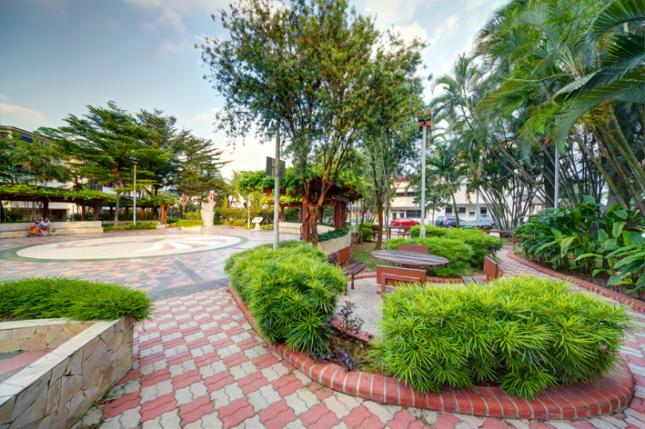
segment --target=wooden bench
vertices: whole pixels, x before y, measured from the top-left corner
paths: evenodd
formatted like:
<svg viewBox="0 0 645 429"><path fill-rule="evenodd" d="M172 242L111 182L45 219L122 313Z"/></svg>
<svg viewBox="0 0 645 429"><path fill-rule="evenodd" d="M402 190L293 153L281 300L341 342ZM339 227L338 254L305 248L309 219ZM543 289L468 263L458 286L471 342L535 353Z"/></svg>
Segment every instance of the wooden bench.
<svg viewBox="0 0 645 429"><path fill-rule="evenodd" d="M365 269L365 264L361 261L351 264L347 264L351 257L350 246L345 248L341 249L337 252L338 256L338 265L341 266L346 265L343 269L344 273L351 277L351 289L355 289L354 288L355 275L361 272Z"/></svg>
<svg viewBox="0 0 645 429"><path fill-rule="evenodd" d="M382 299L386 292L386 288L388 285L395 286L397 282L426 284L426 272L423 270L419 270L379 265L377 268L377 282L381 287L380 295Z"/></svg>
<svg viewBox="0 0 645 429"><path fill-rule="evenodd" d="M489 258L485 256L484 267L483 269L486 276L486 281L480 278L474 277L462 277L465 284L471 283L486 284L486 282L490 282L492 280L503 276L503 271L500 269L498 264Z"/></svg>
<svg viewBox="0 0 645 429"><path fill-rule="evenodd" d="M427 246L417 245L412 245L402 244L400 245L399 246L399 250L406 251L410 251L420 253L428 254L428 248Z"/></svg>

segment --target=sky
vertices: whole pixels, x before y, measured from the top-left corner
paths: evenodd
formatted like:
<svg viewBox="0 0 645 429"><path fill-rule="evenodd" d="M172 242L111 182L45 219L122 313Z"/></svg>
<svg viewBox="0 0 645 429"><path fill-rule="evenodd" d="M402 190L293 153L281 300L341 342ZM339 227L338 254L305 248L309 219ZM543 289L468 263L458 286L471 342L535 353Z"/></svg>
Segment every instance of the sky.
<svg viewBox="0 0 645 429"><path fill-rule="evenodd" d="M81 116L87 112L87 106L105 106L110 99L128 111L159 109L178 118L177 127L191 129L195 135L211 139L214 145L225 150L223 159L232 161L222 170L225 176L230 176L232 170L254 170L264 168L266 156L274 156L274 145L261 143L251 136L231 147L213 125L214 112L223 106L223 100L203 77L208 71L202 65L201 50L193 48L205 37L226 38L226 31L210 17L229 4L231 0L1 0L0 8L0 124L14 126L30 131L42 126L57 127L65 124L63 120L70 114ZM406 40L418 36L431 44L422 54L427 67L422 74L438 76L449 72L455 55L470 50L472 38L495 10L508 0L349 0L359 13L374 16L379 29L395 28ZM428 99L432 96L429 85L424 96Z"/></svg>

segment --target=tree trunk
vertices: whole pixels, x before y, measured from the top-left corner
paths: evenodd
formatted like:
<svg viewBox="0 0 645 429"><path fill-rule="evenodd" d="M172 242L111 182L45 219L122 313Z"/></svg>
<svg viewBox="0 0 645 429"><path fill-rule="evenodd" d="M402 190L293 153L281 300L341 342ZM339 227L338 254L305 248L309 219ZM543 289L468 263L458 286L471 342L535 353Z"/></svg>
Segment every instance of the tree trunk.
<svg viewBox="0 0 645 429"><path fill-rule="evenodd" d="M360 225L358 229L358 242L359 244L363 244L363 225L365 214L365 213L362 209L361 212L361 216Z"/></svg>
<svg viewBox="0 0 645 429"><path fill-rule="evenodd" d="M0 222L5 222L5 215L4 208L2 204L2 202L0 199Z"/></svg>
<svg viewBox="0 0 645 429"><path fill-rule="evenodd" d="M119 205L121 194L121 192L117 192L116 197L115 207L114 222L114 226L118 226Z"/></svg>
<svg viewBox="0 0 645 429"><path fill-rule="evenodd" d="M453 210L455 215L456 221L456 227L458 228L460 227L459 216L456 203L455 196L453 191L451 191L451 195L453 202Z"/></svg>
<svg viewBox="0 0 645 429"><path fill-rule="evenodd" d="M379 201L378 204L378 209L377 209L379 221L379 226L378 231L377 242L375 248L375 250L381 250L382 241L383 221L383 210L381 201Z"/></svg>

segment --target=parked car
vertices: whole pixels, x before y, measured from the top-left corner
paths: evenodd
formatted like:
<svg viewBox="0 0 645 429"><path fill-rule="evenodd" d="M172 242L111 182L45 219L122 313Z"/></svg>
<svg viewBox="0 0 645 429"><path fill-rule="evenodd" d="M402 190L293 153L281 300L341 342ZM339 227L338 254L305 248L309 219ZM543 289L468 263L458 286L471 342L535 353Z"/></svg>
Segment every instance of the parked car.
<svg viewBox="0 0 645 429"><path fill-rule="evenodd" d="M390 224L390 226L394 227L405 226L412 226L419 225L421 224L417 221L413 220L409 218L401 218L397 219L393 219Z"/></svg>
<svg viewBox="0 0 645 429"><path fill-rule="evenodd" d="M435 226L441 226L443 221L445 218L444 216L440 216L436 218L435 222Z"/></svg>
<svg viewBox="0 0 645 429"><path fill-rule="evenodd" d="M440 226L450 228L456 227L457 225L456 221L456 217L445 217Z"/></svg>

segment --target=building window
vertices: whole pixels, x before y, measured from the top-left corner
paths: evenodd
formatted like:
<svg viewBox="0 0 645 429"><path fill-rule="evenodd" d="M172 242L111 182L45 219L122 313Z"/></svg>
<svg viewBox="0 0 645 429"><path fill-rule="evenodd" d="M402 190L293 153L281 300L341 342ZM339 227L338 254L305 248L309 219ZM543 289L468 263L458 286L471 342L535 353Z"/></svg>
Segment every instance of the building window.
<svg viewBox="0 0 645 429"><path fill-rule="evenodd" d="M413 197L417 194L414 192L397 192L396 195L396 197Z"/></svg>
<svg viewBox="0 0 645 429"><path fill-rule="evenodd" d="M421 210L406 210L406 217L411 218L420 218L421 216Z"/></svg>
<svg viewBox="0 0 645 429"><path fill-rule="evenodd" d="M469 212L469 216L475 216L475 212Z"/></svg>
<svg viewBox="0 0 645 429"><path fill-rule="evenodd" d="M466 208L464 207L459 207L458 209L458 213L461 214L465 214L466 212Z"/></svg>
<svg viewBox="0 0 645 429"><path fill-rule="evenodd" d="M392 215L392 219L397 219L397 212L393 212Z"/></svg>
<svg viewBox="0 0 645 429"><path fill-rule="evenodd" d="M480 208L480 214L487 214L487 208Z"/></svg>
<svg viewBox="0 0 645 429"><path fill-rule="evenodd" d="M446 207L445 212L446 215L452 214L453 212L453 211L452 207Z"/></svg>

